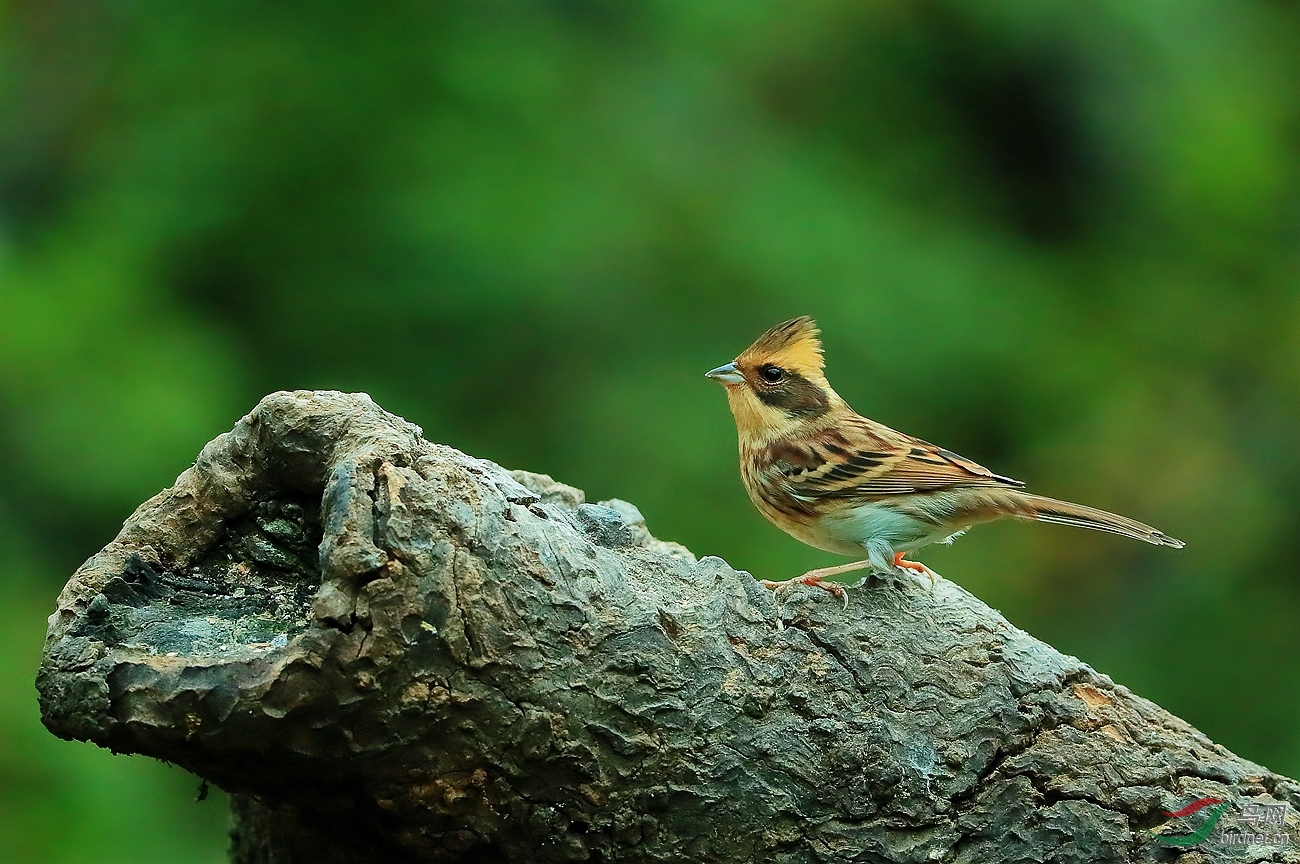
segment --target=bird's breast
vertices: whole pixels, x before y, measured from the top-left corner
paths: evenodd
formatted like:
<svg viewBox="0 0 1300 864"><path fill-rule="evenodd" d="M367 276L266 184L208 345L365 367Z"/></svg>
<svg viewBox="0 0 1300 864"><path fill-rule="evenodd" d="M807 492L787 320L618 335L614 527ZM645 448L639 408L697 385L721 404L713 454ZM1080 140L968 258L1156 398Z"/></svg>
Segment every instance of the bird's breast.
<svg viewBox="0 0 1300 864"><path fill-rule="evenodd" d="M815 548L846 555L856 555L862 551L861 545L850 537L842 537L837 531L831 530L834 520L828 520L840 507L832 507L829 502L808 501L794 494L782 480L778 472L763 468L757 460L746 459L742 458L742 479L749 498L761 515L779 528L802 542Z"/></svg>

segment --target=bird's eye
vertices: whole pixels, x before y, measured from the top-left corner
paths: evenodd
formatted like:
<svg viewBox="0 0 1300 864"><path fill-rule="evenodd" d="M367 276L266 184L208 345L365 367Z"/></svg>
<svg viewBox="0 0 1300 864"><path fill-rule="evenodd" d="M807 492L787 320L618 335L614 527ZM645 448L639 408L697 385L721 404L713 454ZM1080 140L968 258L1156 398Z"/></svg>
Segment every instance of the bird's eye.
<svg viewBox="0 0 1300 864"><path fill-rule="evenodd" d="M768 364L761 367L759 370L760 377L767 383L772 384L779 384L785 377L785 372L781 368Z"/></svg>

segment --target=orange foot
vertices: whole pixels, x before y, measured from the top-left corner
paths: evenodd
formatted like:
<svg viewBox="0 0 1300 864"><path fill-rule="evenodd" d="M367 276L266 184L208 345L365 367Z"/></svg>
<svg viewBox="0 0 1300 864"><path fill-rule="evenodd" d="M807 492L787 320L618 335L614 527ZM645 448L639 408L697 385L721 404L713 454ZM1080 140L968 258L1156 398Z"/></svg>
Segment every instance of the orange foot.
<svg viewBox="0 0 1300 864"><path fill-rule="evenodd" d="M893 565L899 568L911 570L918 572L925 573L930 579L932 590L935 583L935 575L929 568L918 562L908 561L904 559L905 552L897 552L894 556L893 561Z"/></svg>
<svg viewBox="0 0 1300 864"><path fill-rule="evenodd" d="M905 552L898 552L894 555L893 566L913 570L919 572L929 572L925 565L915 562L905 560Z"/></svg>
<svg viewBox="0 0 1300 864"><path fill-rule="evenodd" d="M843 601L847 608L847 593L843 586L839 584L825 581L826 576L814 571L802 576L782 581L760 580L762 585L779 593L793 585L798 584L822 588Z"/></svg>

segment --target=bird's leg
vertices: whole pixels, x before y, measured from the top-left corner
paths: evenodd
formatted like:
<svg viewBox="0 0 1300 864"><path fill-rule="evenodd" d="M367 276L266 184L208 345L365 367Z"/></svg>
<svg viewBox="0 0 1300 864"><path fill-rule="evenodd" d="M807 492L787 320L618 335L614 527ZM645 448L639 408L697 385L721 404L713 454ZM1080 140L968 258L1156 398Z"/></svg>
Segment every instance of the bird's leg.
<svg viewBox="0 0 1300 864"><path fill-rule="evenodd" d="M935 574L926 566L918 562L909 561L905 560L905 552L896 552L893 558L893 564L896 568L911 570L925 574L929 577L932 590L935 584Z"/></svg>
<svg viewBox="0 0 1300 864"><path fill-rule="evenodd" d="M763 585L778 592L782 591L793 585L798 584L819 587L831 593L844 601L847 607L847 593L841 585L823 581L828 577L872 567L869 560L866 560L847 564L811 570L801 576L786 580L777 581L767 580L760 580Z"/></svg>

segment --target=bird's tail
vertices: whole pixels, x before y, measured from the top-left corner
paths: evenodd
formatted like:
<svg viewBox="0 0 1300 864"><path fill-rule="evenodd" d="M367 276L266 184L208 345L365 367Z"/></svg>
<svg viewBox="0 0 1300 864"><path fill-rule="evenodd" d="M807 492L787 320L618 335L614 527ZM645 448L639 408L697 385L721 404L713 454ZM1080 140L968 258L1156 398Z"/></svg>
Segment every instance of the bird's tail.
<svg viewBox="0 0 1300 864"><path fill-rule="evenodd" d="M1016 492L1016 506L1013 512L1018 517L1043 522L1087 528L1113 533L1139 540L1155 545L1183 548L1185 542L1169 536L1146 524L1112 513L1094 508L1022 492Z"/></svg>

